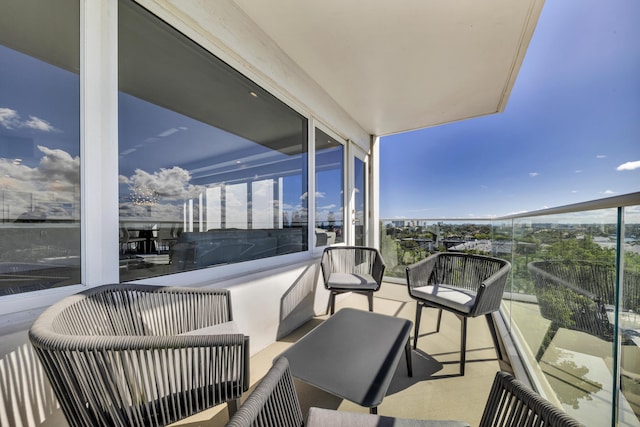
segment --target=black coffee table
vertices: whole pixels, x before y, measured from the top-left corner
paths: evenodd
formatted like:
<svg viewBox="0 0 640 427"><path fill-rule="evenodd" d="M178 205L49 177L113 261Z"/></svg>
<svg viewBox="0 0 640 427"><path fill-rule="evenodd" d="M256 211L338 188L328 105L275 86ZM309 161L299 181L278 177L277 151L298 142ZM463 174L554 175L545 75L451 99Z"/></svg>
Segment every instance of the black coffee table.
<svg viewBox="0 0 640 427"><path fill-rule="evenodd" d="M376 414L378 405L382 402L404 349L408 373L412 377L411 350L408 337L413 323L408 320L360 310L346 308L337 312L294 344L281 355L288 359L293 376L305 382L337 396L369 408L371 413Z"/></svg>

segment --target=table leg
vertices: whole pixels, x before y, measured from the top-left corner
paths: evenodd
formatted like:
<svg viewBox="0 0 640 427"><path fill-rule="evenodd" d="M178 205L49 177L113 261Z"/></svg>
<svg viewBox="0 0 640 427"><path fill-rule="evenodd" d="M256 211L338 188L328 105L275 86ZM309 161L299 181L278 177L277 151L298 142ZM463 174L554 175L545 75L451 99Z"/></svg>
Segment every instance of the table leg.
<svg viewBox="0 0 640 427"><path fill-rule="evenodd" d="M412 365L411 348L410 339L407 339L407 342L405 348L405 353L408 372L408 376L412 378Z"/></svg>

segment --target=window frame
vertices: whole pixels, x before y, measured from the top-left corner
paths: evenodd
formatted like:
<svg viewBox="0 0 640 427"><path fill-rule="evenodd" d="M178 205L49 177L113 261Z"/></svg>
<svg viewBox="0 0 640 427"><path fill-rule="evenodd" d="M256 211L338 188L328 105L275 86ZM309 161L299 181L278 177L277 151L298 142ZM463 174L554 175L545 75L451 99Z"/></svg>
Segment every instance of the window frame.
<svg viewBox="0 0 640 427"><path fill-rule="evenodd" d="M310 218L309 228L310 234L310 249L313 254L321 254L328 245L319 246L315 246L315 225L317 220L316 215L316 198L315 196L317 189L315 161L316 157L316 150L315 129L317 128L341 144L343 148L342 157L342 212L343 236L343 241L333 245L347 245L349 236L347 220L347 204L348 200L347 196L348 188L348 167L347 163L348 155L348 139L342 137L322 122L315 120L312 129L313 139L310 143L310 147L313 151L309 156L313 161L313 168L309 170L312 171L308 174L314 178L309 181L313 181L313 191L309 190L309 194L314 194L309 199L313 201L313 207L309 206Z"/></svg>

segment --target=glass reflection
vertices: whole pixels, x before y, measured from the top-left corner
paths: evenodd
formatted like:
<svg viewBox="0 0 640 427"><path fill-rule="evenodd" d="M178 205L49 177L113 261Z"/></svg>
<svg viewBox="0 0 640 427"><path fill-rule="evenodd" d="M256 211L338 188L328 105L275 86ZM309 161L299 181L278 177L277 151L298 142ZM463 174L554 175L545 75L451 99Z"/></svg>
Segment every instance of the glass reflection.
<svg viewBox="0 0 640 427"><path fill-rule="evenodd" d="M530 349L533 360L541 368L540 382L548 386L564 410L582 422L589 420L595 425L610 425L614 403L615 372L614 353L617 338L623 353L635 353L636 349L626 328L616 335L616 318L617 278L616 267L617 225L615 208L579 213L517 220L514 227L514 238L517 250L514 256L514 282L512 298L509 305L514 325ZM624 411L632 411L632 400L623 402Z"/></svg>
<svg viewBox="0 0 640 427"><path fill-rule="evenodd" d="M315 128L315 177L316 187L315 202L316 206L315 243L316 247L324 246L344 242L344 198L343 194L344 182L344 145L320 129Z"/></svg>
<svg viewBox="0 0 640 427"><path fill-rule="evenodd" d="M307 249L306 199L307 167L307 124L305 119L268 93L136 4L121 1L119 11L120 68L119 121L120 217L121 281L130 280L299 252Z"/></svg>
<svg viewBox="0 0 640 427"><path fill-rule="evenodd" d="M0 230L0 296L80 283L80 165L79 150L80 146L79 79L79 5L72 1L54 1L34 7L33 1L0 3L0 203L2 208ZM37 34L32 32L33 24L39 27Z"/></svg>

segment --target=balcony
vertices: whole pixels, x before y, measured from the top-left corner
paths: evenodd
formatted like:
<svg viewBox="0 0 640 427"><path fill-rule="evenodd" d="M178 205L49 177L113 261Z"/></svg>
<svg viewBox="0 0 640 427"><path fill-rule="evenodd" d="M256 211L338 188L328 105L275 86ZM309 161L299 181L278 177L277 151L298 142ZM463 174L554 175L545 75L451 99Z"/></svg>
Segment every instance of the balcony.
<svg viewBox="0 0 640 427"><path fill-rule="evenodd" d="M640 359L638 334L640 330L640 193L503 218L463 220L447 219L381 219L380 247L387 264L387 279L374 301L375 312L414 320L415 305L407 295L403 268L437 250L470 251L509 259L513 266L512 276L497 323L501 330L508 360L498 361L488 329L483 319L471 319L468 346L468 369L464 378L458 375L459 320L445 313L441 333L432 333L435 329L435 310L423 316L421 330L425 332L413 353L414 377L408 378L401 363L396 373L389 392L379 410L380 414L409 418L432 419L464 419L473 425L478 423L494 373L499 369L513 372L556 405L587 425L640 425ZM288 336L252 357L252 381L257 382L268 369L276 356L327 317L318 316ZM341 410L367 412L363 409L298 381L297 388L305 413L310 405ZM224 405L193 418L224 426L227 415ZM366 299L355 294L339 300L337 308L354 307L366 310ZM475 396L465 405L459 405L459 395ZM575 299L585 303L576 315ZM592 323L581 320L587 315L596 317ZM194 420L188 419L178 425L190 425ZM540 274L548 280L541 283Z"/></svg>
<svg viewBox="0 0 640 427"><path fill-rule="evenodd" d="M468 326L467 360L465 377L459 375L459 346L460 322L455 316L444 313L440 333L435 333L436 310L426 310L422 318L421 335L417 350L412 352L413 376L408 378L404 358L400 362L387 394L378 410L379 415L421 419L460 419L478 425L495 373L500 370L512 371L508 363L498 361L488 327L483 317L470 319ZM413 320L415 316L415 301L409 297L406 287L396 283L384 282L380 291L374 294L374 312ZM251 357L251 384L257 383L271 366L273 359L326 318L325 314L313 319L289 335ZM367 413L368 409L334 396L316 388L296 380L296 387L305 417L309 407L313 406L353 412ZM226 405L220 405L207 411L176 423L175 426L188 426L204 424L208 426L224 426L228 420ZM349 295L336 301L336 311L347 306L367 311L367 299L360 295ZM460 405L460 395L471 396L464 405Z"/></svg>
<svg viewBox="0 0 640 427"><path fill-rule="evenodd" d="M403 268L436 250L481 252L510 260L513 268L501 312L495 320L502 337L504 360L498 361L486 322L482 319L469 319L466 375L459 376L459 320L445 312L440 333L435 333L435 310L427 310L423 315L418 349L412 353L414 376L409 379L401 362L379 411L380 415L424 419L462 419L474 425L480 418L493 376L497 370L511 371L556 405L587 425L639 425L640 406L638 341L640 300L638 296L640 264L640 193L504 218L484 219L381 219L379 246L387 265L387 275L381 290L375 294L375 312L414 320L415 304L408 296ZM31 348L18 332L5 335L15 350L0 360L0 371L5 379L0 390L5 398L0 420L43 419L47 425L65 424L52 391L43 385L43 373L34 360ZM270 367L274 358L327 317L316 307L315 316L291 333L265 346L259 346L272 338L251 332L251 341L261 350L252 355L251 382L256 384ZM311 406L366 412L366 408L342 400L303 383L297 383L304 412ZM224 425L228 418L224 404L180 422L176 425ZM337 308L350 307L366 310L367 300L360 295L343 295L337 302ZM260 323L261 313L247 313L246 305L234 305L237 317ZM576 292L584 304L581 310L566 304ZM9 399L16 394L25 397L18 408ZM260 287L261 277L256 276L257 285L250 290L253 297ZM463 405L458 404L460 395L473 396ZM586 313L594 315L595 322L584 322ZM573 271L573 276L564 276L563 271ZM547 279L538 283L537 275ZM571 266L564 270L557 265Z"/></svg>

